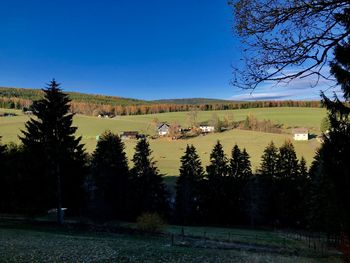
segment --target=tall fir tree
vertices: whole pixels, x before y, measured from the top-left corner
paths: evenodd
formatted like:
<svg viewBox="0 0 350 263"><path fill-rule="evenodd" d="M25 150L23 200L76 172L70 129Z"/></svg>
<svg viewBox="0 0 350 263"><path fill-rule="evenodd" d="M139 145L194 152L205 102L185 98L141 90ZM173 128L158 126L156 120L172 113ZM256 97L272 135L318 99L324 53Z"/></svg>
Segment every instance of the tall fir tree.
<svg viewBox="0 0 350 263"><path fill-rule="evenodd" d="M350 235L350 194L349 190L350 186L350 164L349 160L350 152L350 122L349 118L350 110L349 104L350 100L350 38L348 38L337 45L334 52L334 60L330 63L331 72L334 76L343 93L343 101L334 94L334 100L329 99L322 93L323 102L327 108L330 125L329 133L325 137L325 141L322 147L323 168L322 172L332 180L336 189L337 197L340 207L338 215L342 220L342 224L346 232ZM346 31L350 31L350 8L346 8L343 12L335 15L335 19L344 27Z"/></svg>
<svg viewBox="0 0 350 263"><path fill-rule="evenodd" d="M317 152L311 165L309 173L310 181L310 187L308 192L306 205L308 209L307 216L309 226L312 231L321 231L330 234L339 234L341 229L341 224L342 220L339 216L340 207L337 198L336 189L330 174L324 172L325 161L323 156L324 152L324 148L320 148Z"/></svg>
<svg viewBox="0 0 350 263"><path fill-rule="evenodd" d="M278 149L272 141L271 141L264 150L261 160L260 166L257 172L258 172L257 180L259 181L259 191L255 191L256 194L259 194L257 199L259 199L260 203L259 212L260 210L261 221L271 225L276 223L277 199L275 193L278 193L278 188L276 187L275 180L277 176L277 165L279 157L279 153Z"/></svg>
<svg viewBox="0 0 350 263"><path fill-rule="evenodd" d="M34 102L32 106L33 114L36 118L31 118L26 124L21 139L30 159L31 169L31 178L32 196L37 195L38 198L34 198L35 202L31 205L38 205L41 209L45 208L47 209L53 206L57 206L57 220L59 224L63 224L63 219L62 206L66 206L70 209L76 209L81 206L83 191L83 183L85 171L85 155L83 146L80 142L82 137L75 138L75 133L77 128L72 125L74 114L69 113L70 101L67 94L63 93L55 80L52 80L46 89L43 89L44 94L44 98Z"/></svg>
<svg viewBox="0 0 350 263"><path fill-rule="evenodd" d="M227 208L227 199L226 182L225 178L227 177L229 170L228 160L221 144L218 140L210 155L210 164L206 167L207 173L207 179L203 187L204 209L204 213L209 222L214 224L223 223L229 223L230 220Z"/></svg>
<svg viewBox="0 0 350 263"><path fill-rule="evenodd" d="M277 174L277 164L279 157L279 153L277 148L272 141L271 141L269 145L264 149L264 152L261 158L261 163L259 171L260 174L271 179L275 177Z"/></svg>
<svg viewBox="0 0 350 263"><path fill-rule="evenodd" d="M290 141L286 141L279 149L279 156L277 164L277 172L276 176L274 180L274 202L277 206L273 208L276 209L276 216L277 220L283 225L294 226L300 226L301 222L300 223L301 218L299 218L300 197L299 184L299 165L294 146Z"/></svg>
<svg viewBox="0 0 350 263"><path fill-rule="evenodd" d="M223 191L226 195L227 205L228 205L227 210L230 211L231 216L230 222L237 224L242 224L246 223L248 208L250 206L248 190L247 186L249 181L252 174L251 167L250 158L245 148L241 150L236 143L231 151L231 155L229 169L229 176L223 179L227 182L224 185L225 190Z"/></svg>
<svg viewBox="0 0 350 263"><path fill-rule="evenodd" d="M158 169L155 165L155 162L151 156L152 152L146 139L142 137L138 142L135 148L135 153L132 160L134 164L133 168L131 170L134 185L133 186L135 190L134 193L134 216L138 216L145 212L156 212L165 215L168 211L168 195L165 184L164 184L162 175L160 175Z"/></svg>
<svg viewBox="0 0 350 263"><path fill-rule="evenodd" d="M212 151L210 155L210 164L206 167L208 178L211 179L221 178L228 175L229 168L228 165L228 160L221 144L218 140Z"/></svg>
<svg viewBox="0 0 350 263"><path fill-rule="evenodd" d="M99 138L97 145L92 157L92 170L97 189L96 190L96 198L101 201L96 206L104 206L107 210L111 209L111 214L114 218L123 219L128 219L128 213L129 203L128 205L130 186L130 178L127 158L125 152L125 148L124 144L118 135L113 134L111 131L105 131Z"/></svg>
<svg viewBox="0 0 350 263"><path fill-rule="evenodd" d="M181 224L191 224L198 223L199 221L201 206L201 197L200 193L204 172L202 165L196 150L193 145L187 145L186 150L184 154L181 158L180 174L176 182L176 212L177 218Z"/></svg>
<svg viewBox="0 0 350 263"><path fill-rule="evenodd" d="M241 177L241 169L242 171L241 162L242 156L241 151L236 143L233 148L231 153L230 166L229 165L230 170L229 175L234 178L238 178Z"/></svg>
<svg viewBox="0 0 350 263"><path fill-rule="evenodd" d="M276 167L277 169L277 176L280 180L285 178L289 179L294 178L298 175L298 160L296 154L295 149L293 145L290 141L285 141L285 142L279 149L279 156Z"/></svg>

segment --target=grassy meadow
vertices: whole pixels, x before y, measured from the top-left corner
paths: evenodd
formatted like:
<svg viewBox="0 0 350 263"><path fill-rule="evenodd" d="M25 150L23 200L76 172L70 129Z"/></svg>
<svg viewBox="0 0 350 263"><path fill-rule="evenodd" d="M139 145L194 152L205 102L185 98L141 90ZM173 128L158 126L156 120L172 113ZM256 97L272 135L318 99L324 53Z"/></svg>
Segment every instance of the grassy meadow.
<svg viewBox="0 0 350 263"><path fill-rule="evenodd" d="M320 133L319 129L321 120L326 114L326 110L319 108L261 108L223 111L198 111L198 122L210 120L214 113L223 120L224 116L229 116L236 121L243 120L248 114L252 114L260 120L269 119L273 122L283 124L284 133L280 134L276 134L242 130L236 129L220 133L210 134L189 139L173 141L167 138L162 138L149 141L153 151L153 155L161 172L161 173L171 176L177 175L180 163L180 158L184 151L187 144L192 144L196 147L204 165L208 164L211 150L217 139L221 141L227 154L229 155L234 144L237 143L241 148L245 147L250 155L253 169L257 168L260 162L260 158L266 146L272 139L278 147L286 140L292 140L291 129L295 127L308 127L310 134L316 135ZM86 146L87 152L93 152L96 145L96 136L107 130L117 133L133 130L148 134L154 134L154 129L151 124L153 119L170 123L175 121L183 126L188 126L187 116L188 112L176 112L172 113L166 113L146 115L128 116L119 116L114 119L104 119L88 116L76 115L74 119L74 124L78 127L77 134L82 136L82 141ZM0 109L0 112L15 112L19 116L11 117L0 117L0 134L4 143L12 142L19 142L18 135L20 135L25 123L30 118L19 111L4 109ZM295 146L298 157L304 156L309 166L314 156L315 151L320 145L314 137L308 141L302 142L293 142ZM130 160L134 152L136 140L128 140L125 142L127 155Z"/></svg>
<svg viewBox="0 0 350 263"><path fill-rule="evenodd" d="M124 234L68 230L50 227L13 227L1 226L0 231L0 262L137 262L223 262L279 262L284 263L291 262L344 262L341 255L331 247L322 252L312 250L305 241L289 238L282 233L270 231L259 231L239 229L197 228L186 228L185 232L189 234L195 234L204 230L216 235L219 239L215 241L208 239L183 239L177 235L172 244L169 233L174 232L179 233L180 229L172 227L166 231L166 235L153 236L133 234ZM232 239L228 241L221 241L220 235L227 239L228 233Z"/></svg>

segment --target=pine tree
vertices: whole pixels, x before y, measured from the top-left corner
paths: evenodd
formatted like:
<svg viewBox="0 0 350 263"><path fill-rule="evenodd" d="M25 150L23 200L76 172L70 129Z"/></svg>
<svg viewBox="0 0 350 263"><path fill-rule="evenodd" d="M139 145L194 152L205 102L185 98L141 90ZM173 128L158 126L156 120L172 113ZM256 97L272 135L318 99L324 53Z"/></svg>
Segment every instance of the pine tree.
<svg viewBox="0 0 350 263"><path fill-rule="evenodd" d="M295 150L293 145L290 141L286 141L279 149L279 156L277 164L277 175L274 180L274 185L275 189L274 194L275 199L274 200L277 218L282 224L290 226L300 224L298 216L299 214L299 201L300 201L298 188L299 186L298 176L299 174L299 166L298 161Z"/></svg>
<svg viewBox="0 0 350 263"><path fill-rule="evenodd" d="M177 180L176 185L176 211L177 217L181 223L186 224L190 224L198 222L199 218L200 208L201 202L200 189L204 174L200 159L194 146L192 145L187 145L185 153L181 158L180 174Z"/></svg>
<svg viewBox="0 0 350 263"><path fill-rule="evenodd" d="M53 205L52 201L56 199L57 215L58 224L63 224L62 204L71 208L77 208L81 202L83 182L85 158L85 154L81 142L81 137L76 138L75 135L77 128L72 126L73 118L73 114L69 113L69 107L70 100L67 94L63 93L55 80L52 80L46 89L43 89L44 94L44 98L34 102L32 107L35 118L30 119L25 126L26 130L23 133L23 137L20 137L31 160L33 166L38 168L31 173L32 187L33 195L38 195L40 196L38 205L48 209Z"/></svg>
<svg viewBox="0 0 350 263"><path fill-rule="evenodd" d="M241 151L236 143L233 148L231 153L230 166L230 176L237 178L241 177L241 171L242 169L241 164L241 160L242 156Z"/></svg>
<svg viewBox="0 0 350 263"><path fill-rule="evenodd" d="M309 172L309 176L311 180L309 194L307 195L308 221L310 228L314 231L321 231L330 234L340 234L341 219L339 216L340 207L339 207L336 195L336 190L334 184L330 175L324 172L324 149L320 148L317 152L315 156Z"/></svg>
<svg viewBox="0 0 350 263"><path fill-rule="evenodd" d="M97 145L92 158L92 168L97 188L97 196L102 199L103 203L112 209L113 216L120 219L124 219L127 218L128 200L128 194L130 185L130 181L128 163L125 151L125 147L119 136L114 134L110 131L105 131L99 138Z"/></svg>
<svg viewBox="0 0 350 263"><path fill-rule="evenodd" d="M308 176L308 172L305 158L302 156L299 163L299 177L304 178L302 179L306 179Z"/></svg>
<svg viewBox="0 0 350 263"><path fill-rule="evenodd" d="M242 178L246 180L252 175L252 171L251 166L250 157L245 148L244 148L241 154L241 170Z"/></svg>
<svg viewBox="0 0 350 263"><path fill-rule="evenodd" d="M230 220L228 212L228 194L226 180L229 171L228 160L225 154L222 146L219 140L214 147L211 153L210 158L210 164L206 167L207 173L207 179L204 186L204 192L202 195L204 199L204 205L205 209L206 217L210 223L228 223Z"/></svg>
<svg viewBox="0 0 350 263"><path fill-rule="evenodd" d="M134 164L133 168L131 169L131 173L133 177L134 185L135 189L134 194L135 192L135 217L145 212L157 212L163 214L167 212L168 207L168 203L167 198L168 196L165 185L163 181L163 177L160 175L153 159L151 156L152 152L146 139L142 137L138 142L135 148L135 153L132 160Z"/></svg>
<svg viewBox="0 0 350 263"><path fill-rule="evenodd" d="M248 190L247 186L249 181L252 174L251 167L250 158L245 148L241 151L236 143L232 149L229 170L229 178L225 178L225 193L227 197L226 199L229 207L227 209L234 216L230 219L231 223L241 224L246 223L246 215L250 206Z"/></svg>
<svg viewBox="0 0 350 263"><path fill-rule="evenodd" d="M261 165L259 171L260 174L271 179L275 177L277 174L277 162L279 158L279 155L278 150L275 146L273 142L271 141L269 145L265 148L263 155L261 158Z"/></svg>
<svg viewBox="0 0 350 263"><path fill-rule="evenodd" d="M208 177L210 179L222 178L221 177L227 176L228 172L228 161L221 144L218 140L212 151L210 155L210 165L206 167L207 171Z"/></svg>
<svg viewBox="0 0 350 263"><path fill-rule="evenodd" d="M280 179L287 178L292 179L290 178L295 178L298 174L298 159L297 159L295 150L293 145L290 141L286 141L279 149L279 156L276 167L277 167L277 177Z"/></svg>
<svg viewBox="0 0 350 263"><path fill-rule="evenodd" d="M325 139L322 149L323 153L322 158L324 158L323 163L322 172L325 176L329 176L333 182L336 190L337 198L341 208L338 213L341 219L344 227L348 234L350 234L350 197L349 193L350 183L350 165L349 161L350 151L350 122L349 118L350 110L349 104L350 100L350 37L344 41L338 44L335 49L333 62L330 64L331 72L334 76L343 93L344 102L335 95L333 100L329 99L322 93L323 102L327 108L330 125L330 129ZM335 18L348 32L350 29L350 9L346 8L343 14L337 14Z"/></svg>

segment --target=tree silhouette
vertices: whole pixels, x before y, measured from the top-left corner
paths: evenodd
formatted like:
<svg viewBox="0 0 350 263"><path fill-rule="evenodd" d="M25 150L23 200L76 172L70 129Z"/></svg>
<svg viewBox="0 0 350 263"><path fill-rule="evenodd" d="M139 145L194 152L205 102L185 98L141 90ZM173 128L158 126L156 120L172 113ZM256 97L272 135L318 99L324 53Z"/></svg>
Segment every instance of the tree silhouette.
<svg viewBox="0 0 350 263"><path fill-rule="evenodd" d="M328 0L312 1L290 0L283 1L269 0L243 0L233 1L228 1L233 8L235 20L234 30L241 38L245 46L244 53L245 67L237 69L233 83L239 86L253 89L266 81L272 81L286 83L295 79L313 76L316 84L320 78L330 79L329 73L322 70L331 58L331 53L336 45L346 39L350 34L349 29L344 21L348 21L350 7L348 0Z"/></svg>
<svg viewBox="0 0 350 263"><path fill-rule="evenodd" d="M168 206L167 198L168 196L162 177L159 173L154 161L151 156L152 152L150 149L149 144L145 138L141 138L138 142L135 148L135 153L132 160L134 164L133 169L132 167L131 172L133 179L134 184L135 204L135 217L145 212L157 212L163 214L167 212Z"/></svg>
<svg viewBox="0 0 350 263"><path fill-rule="evenodd" d="M349 193L350 183L350 165L349 161L350 151L350 122L349 118L350 110L349 104L350 100L350 37L345 41L341 42L336 46L334 54L334 59L331 65L331 72L335 77L343 93L344 102L335 95L334 101L328 98L322 93L323 102L326 106L328 110L328 114L330 125L329 133L325 137L325 141L322 146L323 170L324 174L329 176L333 182L336 190L337 200L340 204L339 215L342 220L342 224L347 232L350 233L350 197ZM339 14L336 17L337 21L343 25L350 32L350 7L346 11L346 16Z"/></svg>
<svg viewBox="0 0 350 263"><path fill-rule="evenodd" d="M202 195L204 199L205 215L210 223L221 223L229 221L227 206L225 205L227 201L227 194L225 183L225 178L228 174L229 170L228 161L221 144L218 140L210 155L210 164L206 167L207 173L207 179L205 182L203 190L204 192Z"/></svg>
<svg viewBox="0 0 350 263"><path fill-rule="evenodd" d="M97 189L97 197L101 198L103 203L112 209L113 216L120 219L127 219L128 210L128 194L130 190L130 178L127 158L124 150L125 148L124 144L119 137L120 136L114 134L110 131L105 131L99 138L97 145L92 157L92 169Z"/></svg>
<svg viewBox="0 0 350 263"><path fill-rule="evenodd" d="M74 114L69 113L69 107L70 100L66 94L62 92L57 82L53 79L45 90L43 88L44 98L34 102L32 107L33 113L36 118L31 118L26 124L21 139L27 152L30 154L34 165L39 165L44 171L35 171L44 175L40 177L37 175L33 186L33 195L42 195L41 202L47 198L46 204L40 204L44 207L52 204L51 200L56 198L57 216L57 223L63 224L62 204L76 208L81 200L83 183L85 155L82 144L80 144L81 137L76 138L75 135L77 128L72 126L73 118ZM55 197L51 194L55 192Z"/></svg>
<svg viewBox="0 0 350 263"><path fill-rule="evenodd" d="M177 217L181 223L186 224L191 224L199 220L199 215L201 202L200 189L204 174L201 162L194 146L192 145L187 145L185 153L181 158L180 174L177 180L176 185L176 211Z"/></svg>

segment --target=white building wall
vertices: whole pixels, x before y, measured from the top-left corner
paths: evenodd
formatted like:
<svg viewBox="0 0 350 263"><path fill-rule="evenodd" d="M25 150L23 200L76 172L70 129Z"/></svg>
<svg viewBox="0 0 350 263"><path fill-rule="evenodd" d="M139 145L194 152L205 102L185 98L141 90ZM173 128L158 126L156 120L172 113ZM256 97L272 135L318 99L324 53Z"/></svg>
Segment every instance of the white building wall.
<svg viewBox="0 0 350 263"><path fill-rule="evenodd" d="M308 134L300 134L296 133L298 134L294 134L294 140L299 141L309 140L308 139Z"/></svg>

